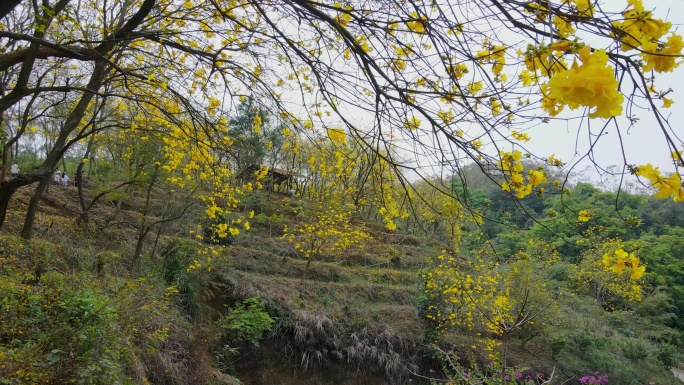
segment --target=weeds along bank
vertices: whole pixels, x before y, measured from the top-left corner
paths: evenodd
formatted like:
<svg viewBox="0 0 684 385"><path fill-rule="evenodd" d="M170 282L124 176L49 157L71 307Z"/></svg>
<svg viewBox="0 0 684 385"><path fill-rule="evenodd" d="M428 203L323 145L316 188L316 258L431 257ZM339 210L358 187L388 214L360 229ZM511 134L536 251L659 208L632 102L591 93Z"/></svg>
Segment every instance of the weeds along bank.
<svg viewBox="0 0 684 385"><path fill-rule="evenodd" d="M153 272L134 278L111 274L122 261L117 253L104 251L91 254L81 254L65 245L56 245L40 241L27 241L3 235L0 241L3 252L0 286L0 296L3 309L0 319L0 378L8 384L57 384L72 383L95 384L136 383L206 383L211 377L211 362L206 335L207 331L196 329L178 301L176 290ZM104 269L97 269L103 263Z"/></svg>

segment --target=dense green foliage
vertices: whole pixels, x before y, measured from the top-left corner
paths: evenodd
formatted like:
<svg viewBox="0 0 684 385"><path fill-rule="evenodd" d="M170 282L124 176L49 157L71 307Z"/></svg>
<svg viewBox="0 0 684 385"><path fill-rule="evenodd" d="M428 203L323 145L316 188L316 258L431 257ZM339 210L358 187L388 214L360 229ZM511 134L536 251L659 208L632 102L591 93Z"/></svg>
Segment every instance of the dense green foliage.
<svg viewBox="0 0 684 385"><path fill-rule="evenodd" d="M226 330L233 340L238 341L244 341L249 343L256 347L258 347L260 341L266 332L270 331L275 321L265 310L261 301L257 298L247 298L242 303L238 304L233 308L229 308L226 315L221 317L217 322L219 327Z"/></svg>
<svg viewBox="0 0 684 385"><path fill-rule="evenodd" d="M650 286L654 288L663 286L672 299L676 308L674 317L668 324L684 331L684 270L684 204L640 195L633 195L623 191L616 193L602 191L588 184L581 183L570 190L568 194L547 196L542 199L536 196L528 196L519 203L494 192L486 198L495 203L484 207L485 215L497 217L501 224L489 226L486 231L500 255L512 255L524 248L530 239L545 239L553 245L564 261L577 263L588 246L579 240L585 237L589 229L599 229L601 239L618 238L635 248L647 266L647 279ZM577 221L577 212L590 207L594 217L588 222ZM528 218L539 218L535 222ZM506 227L507 223L517 227ZM487 194L482 189L478 193Z"/></svg>
<svg viewBox="0 0 684 385"><path fill-rule="evenodd" d="M554 247L562 262L555 265L544 279L548 285L566 289L571 295L561 295L556 301L563 318L549 321L553 327L541 336L544 345L550 346L557 370L566 375L582 376L594 370L610 374L611 383L627 384L666 383L672 381L663 369L678 363L684 329L684 280L684 240L683 204L625 192L606 192L584 182L568 190L542 196L530 196L516 201L485 184L468 187L473 202L485 217L492 218L495 222L485 222L485 231L498 257L515 259L530 252L530 241L544 240ZM598 294L585 284L573 286L573 266L583 266L595 244L617 241L636 251L647 267L642 300L632 304L616 299L595 302ZM578 220L578 212L590 208L593 217L587 222ZM484 244L480 243L464 254L473 253ZM543 266L537 266L534 271L543 272ZM554 191L550 182L547 191Z"/></svg>

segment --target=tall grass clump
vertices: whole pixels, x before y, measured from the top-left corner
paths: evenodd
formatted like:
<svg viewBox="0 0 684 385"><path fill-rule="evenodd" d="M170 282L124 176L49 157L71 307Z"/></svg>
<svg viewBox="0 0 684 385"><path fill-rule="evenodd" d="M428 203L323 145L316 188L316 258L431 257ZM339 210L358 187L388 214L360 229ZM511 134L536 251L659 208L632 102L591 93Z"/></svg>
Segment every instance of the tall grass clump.
<svg viewBox="0 0 684 385"><path fill-rule="evenodd" d="M190 241L178 238L172 238L163 245L161 249L162 263L162 277L168 285L173 285L178 291L179 305L183 310L188 318L192 320L199 318L202 313L204 306L202 302L202 295L204 288L204 279L201 272L195 271L189 271L189 267L198 254L198 250Z"/></svg>

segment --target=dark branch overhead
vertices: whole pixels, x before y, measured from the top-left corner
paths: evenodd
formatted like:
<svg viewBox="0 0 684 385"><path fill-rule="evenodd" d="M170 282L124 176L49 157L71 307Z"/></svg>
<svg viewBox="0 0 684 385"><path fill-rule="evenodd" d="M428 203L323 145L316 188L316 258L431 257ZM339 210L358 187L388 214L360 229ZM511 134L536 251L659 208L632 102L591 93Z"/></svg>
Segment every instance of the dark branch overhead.
<svg viewBox="0 0 684 385"><path fill-rule="evenodd" d="M16 6L20 4L22 0L3 0L0 4L0 19L4 18L4 17L12 11Z"/></svg>

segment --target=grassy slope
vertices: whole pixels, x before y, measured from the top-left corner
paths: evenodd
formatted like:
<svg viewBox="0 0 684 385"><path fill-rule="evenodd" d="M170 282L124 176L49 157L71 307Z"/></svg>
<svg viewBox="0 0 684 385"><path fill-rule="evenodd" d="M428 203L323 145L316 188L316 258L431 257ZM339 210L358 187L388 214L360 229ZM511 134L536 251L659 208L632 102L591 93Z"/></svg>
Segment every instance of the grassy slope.
<svg viewBox="0 0 684 385"><path fill-rule="evenodd" d="M273 383L273 376L280 378L277 383L287 383L287 375L296 383L378 383L407 376L406 368L418 368L422 359L422 325L416 310L417 270L427 263L434 250L404 243L416 243L411 237L375 234L387 241L369 245L363 253L346 256L343 260L314 262L306 272L306 264L279 235L284 223L297 221L285 213L285 222L276 225L255 223L251 232L241 236L214 265L205 299L210 308L209 317L214 316L226 305L250 297L261 297L270 313L279 317L278 325L259 351L242 345L243 357L234 364L238 375L244 383ZM127 225L98 230L74 227L78 202L75 188L52 188L43 199L35 228L35 240L30 245L40 242L50 248L49 257L31 252L12 269L13 274L35 275L35 271L53 271L72 276L74 285L93 285L103 291L114 290L114 281L126 282L154 270L154 261L145 260L142 268L131 274L126 267L135 245L136 231ZM117 201L104 200L93 209L93 222L101 224L107 218L136 224L142 199L125 199L117 209ZM17 193L11 204L5 234L16 234L20 229L31 191L25 188ZM190 220L164 230L186 237L202 212L198 208ZM297 202L275 194L265 210L269 215ZM104 267L104 279L96 283L98 258L105 251L114 251ZM15 248L23 245L21 240L3 235ZM402 261L390 267L388 250ZM145 251L149 253L155 234L149 234ZM277 359L285 370L268 374L278 366L272 359ZM279 349L283 354L272 355L273 349Z"/></svg>
<svg viewBox="0 0 684 385"><path fill-rule="evenodd" d="M115 322L117 344L129 346L116 355L122 363L121 372L136 383L189 383L226 384L234 381L213 369L216 347L226 343L211 326L211 321L226 307L248 297L260 297L270 314L279 318L276 327L257 349L243 344L228 365L244 384L379 384L406 381L415 372L428 375L430 369L441 370L425 348L425 326L418 315L419 271L429 266L441 247L409 235L387 233L378 225L368 224L376 240L362 250L335 260L313 262L307 272L306 263L280 235L284 224L292 226L299 220L290 210L300 202L277 194L269 196L259 208L268 216L276 213L283 220L253 222L252 231L238 237L222 256L216 258L212 272L207 276L203 299L206 305L206 317L189 323L175 304L162 317L157 310L164 309L164 283L155 276L160 257L145 259L142 267L131 273L125 268L135 246L135 232L130 226L112 227L98 231L74 228L77 201L75 189L53 188L43 201L36 227L36 241L31 243L31 251L13 262L16 268L4 271L31 277L40 269L69 276L69 285L91 287L118 307L119 317ZM544 341L533 340L523 348L513 343L508 362L545 371L553 370L552 356ZM93 211L95 222L116 216L117 221L137 222L141 199L128 199L117 209L114 201L103 200ZM30 192L24 189L14 198L4 233L18 233ZM167 235L187 236L203 212L198 205L184 221L164 228ZM3 234L3 248L13 251L21 241ZM454 332L447 339L469 347L469 336ZM98 264L105 255L104 273L97 274ZM151 233L145 251L149 254L155 236ZM166 327L170 329L165 339L155 335ZM45 355L51 347L46 347L38 353ZM50 253L35 251L50 249Z"/></svg>
<svg viewBox="0 0 684 385"><path fill-rule="evenodd" d="M423 355L423 324L417 312L416 299L418 295L418 270L430 263L435 248L416 245L417 239L410 236L392 236L375 229L375 238L381 240L367 245L361 252L350 254L333 261L314 261L307 271L306 264L279 234L283 224L294 225L298 219L282 211L297 201L274 194L264 209L266 215L284 214L286 221L275 226L253 222L253 230L229 249L225 265L215 267L222 286L220 304L248 297L261 297L271 313L279 317L278 327L259 351L251 351L236 364L239 373L250 373L239 377L247 384L294 383L366 384L392 382L408 376L407 368L414 370L426 365Z"/></svg>

